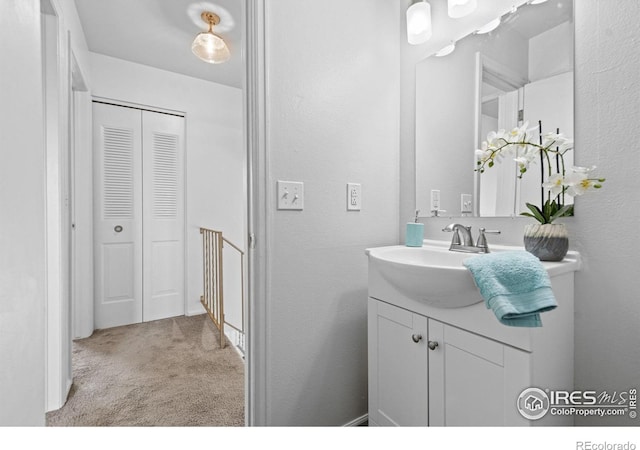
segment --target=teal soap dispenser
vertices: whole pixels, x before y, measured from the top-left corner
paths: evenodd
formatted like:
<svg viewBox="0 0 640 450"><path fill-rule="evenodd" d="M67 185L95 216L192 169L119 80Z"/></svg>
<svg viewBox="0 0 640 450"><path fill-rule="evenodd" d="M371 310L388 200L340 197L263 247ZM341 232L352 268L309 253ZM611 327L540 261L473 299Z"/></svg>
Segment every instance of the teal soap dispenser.
<svg viewBox="0 0 640 450"><path fill-rule="evenodd" d="M424 223L418 223L419 210L416 210L414 222L410 222L406 224L406 234L405 238L407 247L422 247L423 243L424 235Z"/></svg>

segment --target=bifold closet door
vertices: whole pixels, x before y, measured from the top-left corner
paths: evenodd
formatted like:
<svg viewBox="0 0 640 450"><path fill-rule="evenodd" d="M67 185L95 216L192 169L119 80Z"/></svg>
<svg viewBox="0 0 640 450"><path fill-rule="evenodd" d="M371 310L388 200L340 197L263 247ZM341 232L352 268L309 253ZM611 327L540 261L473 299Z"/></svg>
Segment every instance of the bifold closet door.
<svg viewBox="0 0 640 450"><path fill-rule="evenodd" d="M183 170L184 148L184 118L176 116L95 102L93 108L94 127L94 231L95 265L95 328L106 328L160 319L184 314L184 182Z"/></svg>
<svg viewBox="0 0 640 450"><path fill-rule="evenodd" d="M142 117L143 141L143 221L144 225L143 240L143 321L155 320L184 314L184 182L183 178L184 118L165 114L143 111Z"/></svg>
<svg viewBox="0 0 640 450"><path fill-rule="evenodd" d="M95 328L99 329L142 322L142 295L142 235L143 231L142 214L142 111L110 105L93 103L94 185L94 199L95 317Z"/></svg>

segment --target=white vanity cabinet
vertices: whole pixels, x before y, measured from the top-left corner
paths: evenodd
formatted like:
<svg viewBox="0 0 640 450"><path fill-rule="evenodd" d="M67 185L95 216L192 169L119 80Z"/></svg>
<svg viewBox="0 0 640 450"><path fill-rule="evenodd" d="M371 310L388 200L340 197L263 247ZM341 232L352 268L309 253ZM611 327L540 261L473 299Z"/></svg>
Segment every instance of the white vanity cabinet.
<svg viewBox="0 0 640 450"><path fill-rule="evenodd" d="M515 401L528 380L529 356L526 352L386 303L369 298L369 419L372 425L411 426L483 426L503 426L511 412L515 412ZM523 425L521 418L512 414L512 425Z"/></svg>
<svg viewBox="0 0 640 450"><path fill-rule="evenodd" d="M517 409L517 401L523 390L533 387L552 390L573 390L573 312L574 272L578 265L561 267L557 263L549 272L558 307L541 315L543 326L538 328L513 327L502 325L491 310L487 309L479 294L477 303L459 308L437 307L406 295L406 290L398 289L378 269L379 265L369 264L368 334L369 426L490 426L573 425L573 417L548 414L536 421L524 418Z"/></svg>

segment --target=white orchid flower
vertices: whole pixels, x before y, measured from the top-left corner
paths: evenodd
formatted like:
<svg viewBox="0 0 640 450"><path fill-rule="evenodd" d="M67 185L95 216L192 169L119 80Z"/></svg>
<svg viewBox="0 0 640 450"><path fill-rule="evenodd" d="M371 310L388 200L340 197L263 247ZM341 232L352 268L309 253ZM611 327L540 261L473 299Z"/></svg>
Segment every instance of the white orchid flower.
<svg viewBox="0 0 640 450"><path fill-rule="evenodd" d="M589 190L595 186L593 180L588 179L585 174L575 173L568 176L566 181L568 185L567 194L573 197L582 195Z"/></svg>
<svg viewBox="0 0 640 450"><path fill-rule="evenodd" d="M518 147L522 149L519 156L512 159L517 163L520 173L520 177L527 171L529 167L532 163L536 163L539 153L538 149L536 147L528 145Z"/></svg>
<svg viewBox="0 0 640 450"><path fill-rule="evenodd" d="M505 145L506 141L506 134L505 130L500 130L491 132L487 135L487 139L485 142L488 148L496 149L501 147Z"/></svg>
<svg viewBox="0 0 640 450"><path fill-rule="evenodd" d="M511 130L508 134L508 140L512 142L519 142L524 140L527 134L528 122L524 122L520 127L516 127Z"/></svg>
<svg viewBox="0 0 640 450"><path fill-rule="evenodd" d="M546 148L550 148L550 146L552 150L557 150L562 153L566 152L568 150L573 148L573 141L561 133L546 133L543 135L542 146Z"/></svg>
<svg viewBox="0 0 640 450"><path fill-rule="evenodd" d="M597 189L601 187L600 183L604 181L604 179L589 178L589 173L594 170L597 166L586 167L574 166L571 168L571 172L565 179L565 185L568 186L567 194L574 197L577 196L582 195L586 192L593 189Z"/></svg>
<svg viewBox="0 0 640 450"><path fill-rule="evenodd" d="M565 215L570 211L570 207L564 204L564 193L573 197L582 195L588 191L601 188L605 178L597 178L589 175L596 167L585 167L575 166L565 172L565 153L573 149L574 141L561 133L546 133L539 136L538 127L528 129L528 122L507 132L503 130L488 132L487 141L482 143L481 149L476 150L477 160L477 172L484 173L487 167L492 167L506 157L516 162L519 171L518 178L522 178L532 164L540 163L550 172L547 180L540 185L549 192L549 198L539 206L527 204L533 213L536 209L542 216L523 213L538 220L542 223L550 223L556 218ZM556 160L555 168L551 160Z"/></svg>
<svg viewBox="0 0 640 450"><path fill-rule="evenodd" d="M485 148L486 149L477 149L475 152L476 156L478 160L479 161L483 163L491 159L491 157L492 151L489 150ZM485 147L484 144L483 147Z"/></svg>
<svg viewBox="0 0 640 450"><path fill-rule="evenodd" d="M514 160L517 164L520 172L521 174L525 172L528 169L530 162L526 157L516 157L518 158L514 158Z"/></svg>
<svg viewBox="0 0 640 450"><path fill-rule="evenodd" d="M541 185L550 191L553 196L557 196L564 190L565 184L565 180L562 174L557 173L550 176L548 180Z"/></svg>

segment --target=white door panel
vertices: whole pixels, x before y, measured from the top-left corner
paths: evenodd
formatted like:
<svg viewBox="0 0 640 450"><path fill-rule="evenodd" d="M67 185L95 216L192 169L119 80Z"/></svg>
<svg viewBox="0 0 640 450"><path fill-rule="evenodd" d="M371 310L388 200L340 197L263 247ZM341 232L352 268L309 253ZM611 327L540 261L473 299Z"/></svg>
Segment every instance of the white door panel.
<svg viewBox="0 0 640 450"><path fill-rule="evenodd" d="M103 244L103 259L105 285L104 296L104 303L116 302L129 299L135 297L135 280L134 276L135 270L135 251L133 242L113 244Z"/></svg>
<svg viewBox="0 0 640 450"><path fill-rule="evenodd" d="M183 132L184 126L182 117L143 111L143 184L144 200L143 205L144 235L143 240L144 262L143 320L147 321L184 314L184 255L183 230L184 224L183 157L184 141Z"/></svg>
<svg viewBox="0 0 640 450"><path fill-rule="evenodd" d="M142 189L141 177L137 174L141 172L141 111L109 105L94 103L93 107L95 164L94 176L95 270L95 327L99 329L140 322L142 318Z"/></svg>

